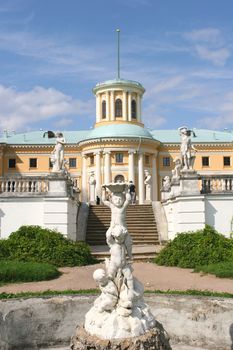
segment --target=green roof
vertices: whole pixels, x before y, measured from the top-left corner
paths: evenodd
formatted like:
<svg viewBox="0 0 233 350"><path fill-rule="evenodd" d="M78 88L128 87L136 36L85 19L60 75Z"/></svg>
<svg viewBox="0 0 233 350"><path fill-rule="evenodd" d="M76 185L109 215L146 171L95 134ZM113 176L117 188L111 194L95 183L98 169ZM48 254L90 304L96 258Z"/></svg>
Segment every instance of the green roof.
<svg viewBox="0 0 233 350"><path fill-rule="evenodd" d="M76 144L82 141L87 140L103 138L140 138L156 140L166 144L173 143L180 143L180 136L178 130L149 130L140 126L128 123L118 124L113 123L108 125L97 127L91 130L69 131L63 131L63 134L68 144ZM55 144L55 138L48 139L47 135L43 138L44 131L31 131L33 132L28 132L16 134L12 133L0 138L0 143L4 143L14 145L46 145ZM196 137L191 136L193 143L233 143L233 132L227 131L218 131L202 129L192 129L195 133Z"/></svg>
<svg viewBox="0 0 233 350"><path fill-rule="evenodd" d="M47 145L56 143L55 138L51 138L49 139L47 135L43 138L45 131L31 131L33 132L28 132L16 134L7 134L9 135L1 138L0 139L0 143L3 143L15 145L31 145L42 144ZM63 131L63 134L67 143L70 144L76 144L80 141L84 139L85 139L86 134L90 131L86 130L83 130L79 131Z"/></svg>
<svg viewBox="0 0 233 350"><path fill-rule="evenodd" d="M193 130L195 134L195 138L192 134L192 142L195 143L224 143L233 142L233 132L227 131L219 131L203 129L198 129L194 128ZM151 133L155 139L156 139L163 143L180 143L181 139L179 134L179 130L152 130Z"/></svg>
<svg viewBox="0 0 233 350"><path fill-rule="evenodd" d="M120 138L124 137L133 138L141 138L152 139L153 141L153 137L150 132L146 129L140 126L132 124L126 123L122 124L110 124L105 126L101 126L97 127L89 132L85 137L88 141L89 139L110 138Z"/></svg>

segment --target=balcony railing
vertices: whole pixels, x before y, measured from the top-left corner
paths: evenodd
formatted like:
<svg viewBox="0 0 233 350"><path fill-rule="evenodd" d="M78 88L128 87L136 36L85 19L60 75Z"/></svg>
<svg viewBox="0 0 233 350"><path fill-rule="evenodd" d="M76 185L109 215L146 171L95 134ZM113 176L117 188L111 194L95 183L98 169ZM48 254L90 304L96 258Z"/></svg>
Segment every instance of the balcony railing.
<svg viewBox="0 0 233 350"><path fill-rule="evenodd" d="M0 181L0 194L11 195L16 195L20 193L25 194L34 194L32 193L40 194L47 193L49 188L49 182L47 179L40 177L29 177L25 178L1 178Z"/></svg>
<svg viewBox="0 0 233 350"><path fill-rule="evenodd" d="M200 179L201 194L214 193L233 193L233 175L218 175L202 176L201 174Z"/></svg>

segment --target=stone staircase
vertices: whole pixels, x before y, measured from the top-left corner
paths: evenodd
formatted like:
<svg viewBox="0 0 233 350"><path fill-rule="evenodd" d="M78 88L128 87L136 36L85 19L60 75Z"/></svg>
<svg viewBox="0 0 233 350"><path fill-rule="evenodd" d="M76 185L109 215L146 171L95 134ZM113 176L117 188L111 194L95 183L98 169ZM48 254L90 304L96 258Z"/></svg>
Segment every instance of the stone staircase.
<svg viewBox="0 0 233 350"><path fill-rule="evenodd" d="M156 255L155 246L159 245L158 233L153 211L151 204L147 204L143 205L130 205L127 209L127 213L126 220L128 229L133 241L133 255L136 255L141 258L143 257L152 258ZM103 205L90 205L86 237L86 242L91 246L106 246L106 232L110 224L111 215L110 208ZM101 247L102 252L96 247L93 252L96 257L104 257L108 255L108 249L102 249ZM152 249L148 249L150 245Z"/></svg>

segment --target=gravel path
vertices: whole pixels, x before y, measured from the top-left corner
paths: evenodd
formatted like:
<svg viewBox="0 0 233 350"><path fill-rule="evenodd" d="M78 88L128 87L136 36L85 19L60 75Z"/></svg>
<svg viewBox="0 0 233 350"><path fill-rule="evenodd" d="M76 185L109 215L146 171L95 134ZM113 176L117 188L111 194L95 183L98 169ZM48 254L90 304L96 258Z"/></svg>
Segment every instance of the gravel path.
<svg viewBox="0 0 233 350"><path fill-rule="evenodd" d="M152 263L138 263L133 263L134 270L134 274L144 285L145 289L150 290L160 289L161 290L185 290L189 289L215 291L216 292L226 292L233 293L233 279L221 279L211 275L203 275L199 273L193 273L191 269L183 269L175 267L168 267L158 266ZM63 275L57 279L49 281L35 282L16 284L11 284L0 287L0 293L5 292L9 293L26 292L37 292L49 290L54 290L58 291L67 290L75 290L97 288L92 277L93 271L97 268L103 267L103 264L98 264L89 266L69 268L68 267L59 269L63 272Z"/></svg>

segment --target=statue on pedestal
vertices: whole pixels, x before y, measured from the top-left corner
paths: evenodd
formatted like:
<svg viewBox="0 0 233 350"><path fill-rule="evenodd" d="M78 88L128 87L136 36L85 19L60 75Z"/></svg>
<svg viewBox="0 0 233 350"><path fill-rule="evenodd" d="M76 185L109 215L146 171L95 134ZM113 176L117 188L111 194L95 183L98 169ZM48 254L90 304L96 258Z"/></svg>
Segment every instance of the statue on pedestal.
<svg viewBox="0 0 233 350"><path fill-rule="evenodd" d="M191 130L190 130L185 126L178 128L181 138L181 145L180 150L182 162L183 169L186 170L192 170L193 168L195 158L196 148L192 145L191 140L191 133L192 135L192 132L195 137L195 133Z"/></svg>
<svg viewBox="0 0 233 350"><path fill-rule="evenodd" d="M89 182L89 190L90 198L90 202L95 202L96 194L96 185L95 172L93 171L91 171L90 174L88 182Z"/></svg>
<svg viewBox="0 0 233 350"><path fill-rule="evenodd" d="M52 152L51 156L51 160L53 165L52 172L63 172L64 170L64 146L66 142L61 132L57 132L55 135L56 139L56 144Z"/></svg>
<svg viewBox="0 0 233 350"><path fill-rule="evenodd" d="M182 166L182 162L180 158L178 156L176 159L175 157L174 164L175 162L175 167L172 171L172 181L176 181L180 180Z"/></svg>
<svg viewBox="0 0 233 350"><path fill-rule="evenodd" d="M145 195L146 193L145 197L146 201L151 201L152 184L152 177L149 172L150 171L146 170L144 171L145 175L144 183L145 185Z"/></svg>
<svg viewBox="0 0 233 350"><path fill-rule="evenodd" d="M167 350L171 350L167 334L161 325L155 319L144 300L143 295L144 289L141 283L133 276L132 259L132 240L127 228L126 221L126 210L132 198L128 192L128 185L125 183L110 183L102 187L103 191L102 202L111 209L111 219L110 226L106 233L106 240L110 250L110 258L105 260L105 269L99 269L95 270L93 277L99 286L102 294L95 300L94 305L86 314L84 327L78 327L75 335L72 339L71 350L92 349L120 349L137 350L142 349ZM110 192L110 199L106 200L106 191Z"/></svg>

